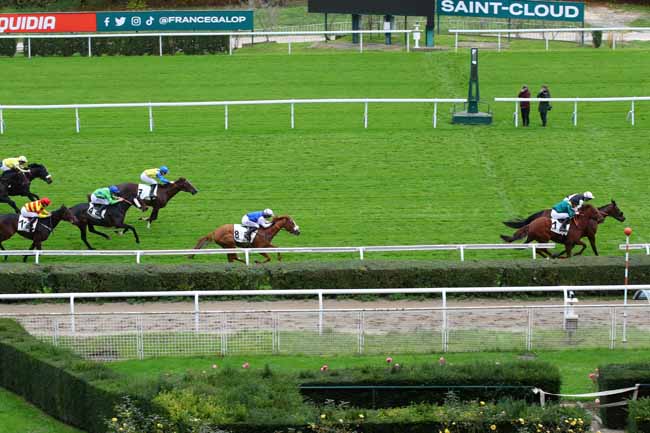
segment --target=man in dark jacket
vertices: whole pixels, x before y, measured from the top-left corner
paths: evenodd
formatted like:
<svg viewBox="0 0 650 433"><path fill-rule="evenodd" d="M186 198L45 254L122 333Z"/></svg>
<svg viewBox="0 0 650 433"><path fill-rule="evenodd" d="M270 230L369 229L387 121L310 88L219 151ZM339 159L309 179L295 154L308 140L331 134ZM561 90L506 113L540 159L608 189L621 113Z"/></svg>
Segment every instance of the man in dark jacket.
<svg viewBox="0 0 650 433"><path fill-rule="evenodd" d="M547 122L547 112L551 110L552 106L551 106L550 102L544 101L540 101L539 104L539 108L538 108L542 122L542 126L546 128ZM540 91L536 98L551 98L551 96L548 87L545 85L543 85Z"/></svg>
<svg viewBox="0 0 650 433"><path fill-rule="evenodd" d="M522 119L522 125L525 127L529 126L530 101L520 101L520 108ZM523 85L518 95L518 98L530 98L531 94L527 86Z"/></svg>

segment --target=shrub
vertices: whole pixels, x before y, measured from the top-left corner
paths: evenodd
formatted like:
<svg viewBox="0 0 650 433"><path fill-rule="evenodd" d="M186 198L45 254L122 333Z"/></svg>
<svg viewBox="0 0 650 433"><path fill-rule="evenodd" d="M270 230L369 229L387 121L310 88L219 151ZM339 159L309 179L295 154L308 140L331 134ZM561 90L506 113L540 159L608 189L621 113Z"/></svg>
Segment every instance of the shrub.
<svg viewBox="0 0 650 433"><path fill-rule="evenodd" d="M629 401L629 408L628 431L631 433L641 433L650 432L650 398L641 398L643 399Z"/></svg>
<svg viewBox="0 0 650 433"><path fill-rule="evenodd" d="M592 34L592 43L594 47L594 48L598 48L601 46L602 42L602 38L603 34L602 31L593 31Z"/></svg>
<svg viewBox="0 0 650 433"><path fill-rule="evenodd" d="M5 56L12 57L16 55L17 44L16 39L0 39L0 56Z"/></svg>
<svg viewBox="0 0 650 433"><path fill-rule="evenodd" d="M601 391L633 387L637 384L650 384L650 362L644 363L622 364L612 364L599 367L598 387L600 392ZM628 411L625 406L617 407L602 408L600 412L604 424L609 428L624 428L628 417ZM631 397L631 392L626 395L622 394L601 397L601 404L618 402ZM650 387L640 387L638 397L650 397Z"/></svg>

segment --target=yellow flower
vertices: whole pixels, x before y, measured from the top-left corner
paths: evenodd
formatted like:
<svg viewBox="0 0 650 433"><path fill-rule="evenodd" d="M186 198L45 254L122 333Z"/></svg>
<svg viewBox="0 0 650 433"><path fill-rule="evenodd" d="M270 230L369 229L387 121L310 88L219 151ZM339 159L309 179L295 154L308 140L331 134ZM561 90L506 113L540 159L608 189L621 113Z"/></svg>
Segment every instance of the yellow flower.
<svg viewBox="0 0 650 433"><path fill-rule="evenodd" d="M322 419L326 419L326 415L325 414L321 414L320 417Z"/></svg>
<svg viewBox="0 0 650 433"><path fill-rule="evenodd" d="M480 406L485 406L485 402L484 401L480 401Z"/></svg>
<svg viewBox="0 0 650 433"><path fill-rule="evenodd" d="M339 423L343 423L344 422L343 419L339 419L339 421L338 419Z"/></svg>
<svg viewBox="0 0 650 433"><path fill-rule="evenodd" d="M444 433L450 433L450 430L447 428L445 428Z"/></svg>
<svg viewBox="0 0 650 433"><path fill-rule="evenodd" d="M518 420L520 424L525 424L525 420L523 418L519 418Z"/></svg>
<svg viewBox="0 0 650 433"><path fill-rule="evenodd" d="M163 427L164 426L160 423L159 422L156 426L158 427L156 428L162 429Z"/></svg>
<svg viewBox="0 0 650 433"><path fill-rule="evenodd" d="M362 419L366 418L365 417L363 414L359 414L359 418Z"/></svg>
<svg viewBox="0 0 650 433"><path fill-rule="evenodd" d="M490 430L495 431L496 431L497 427L495 424L491 424L493 425L490 425Z"/></svg>
<svg viewBox="0 0 650 433"><path fill-rule="evenodd" d="M114 423L115 423L119 420L118 419L114 417L110 420Z"/></svg>
<svg viewBox="0 0 650 433"><path fill-rule="evenodd" d="M570 423L571 426L575 426L577 422L574 418Z"/></svg>

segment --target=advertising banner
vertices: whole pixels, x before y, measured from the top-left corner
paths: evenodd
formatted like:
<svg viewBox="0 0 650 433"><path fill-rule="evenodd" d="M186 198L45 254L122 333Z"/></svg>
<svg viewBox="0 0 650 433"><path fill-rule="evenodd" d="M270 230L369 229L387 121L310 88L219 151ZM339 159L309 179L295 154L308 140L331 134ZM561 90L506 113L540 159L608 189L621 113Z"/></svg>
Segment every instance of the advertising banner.
<svg viewBox="0 0 650 433"><path fill-rule="evenodd" d="M0 14L0 34L7 33L56 33L79 32L95 32L97 27L95 13L27 13L25 14Z"/></svg>
<svg viewBox="0 0 650 433"><path fill-rule="evenodd" d="M436 8L438 15L465 16L495 18L547 20L575 22L584 22L584 3L576 2L512 0L437 0Z"/></svg>
<svg viewBox="0 0 650 433"><path fill-rule="evenodd" d="M104 32L158 31L220 31L253 30L253 11L140 11L136 12L97 12L97 31Z"/></svg>

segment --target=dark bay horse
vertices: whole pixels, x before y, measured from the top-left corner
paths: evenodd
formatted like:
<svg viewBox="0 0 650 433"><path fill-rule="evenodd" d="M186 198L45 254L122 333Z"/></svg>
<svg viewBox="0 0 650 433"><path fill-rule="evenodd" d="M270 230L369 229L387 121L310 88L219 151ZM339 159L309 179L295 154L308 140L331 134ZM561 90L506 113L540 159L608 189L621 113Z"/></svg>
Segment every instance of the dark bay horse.
<svg viewBox="0 0 650 433"><path fill-rule="evenodd" d="M95 226L108 227L113 227L121 229L125 232L129 230L133 232L136 243L140 243L138 234L133 226L124 222L128 210L133 204L143 211L147 208L139 205L137 201L132 202L126 199L124 199L118 203L108 206L104 217L101 221L91 217L88 213L89 203L78 204L70 209L76 218L75 224L79 229L81 233L81 238L89 250L95 249L89 243L87 239L87 230L106 239L111 237L95 229Z"/></svg>
<svg viewBox="0 0 650 433"><path fill-rule="evenodd" d="M500 235L503 240L510 243L522 239L526 236L526 243L534 241L545 243L551 241L563 244L566 250L561 253L566 253L567 257L571 257L573 247L576 245L586 246L580 239L584 236L589 229L592 219L597 224L601 223L604 219L603 215L593 206L585 204L577 215L571 220L569 232L567 236L562 236L551 231L551 217L542 217L534 219L530 224L526 225L515 232L513 236L508 236ZM538 252L544 257L552 257L551 253L545 249L539 249ZM552 256L559 257L559 254Z"/></svg>
<svg viewBox="0 0 650 433"><path fill-rule="evenodd" d="M551 211L550 209L546 209L530 215L530 216L525 219L517 219L504 222L505 225L512 228L520 228L531 223L531 222L540 217L550 217ZM604 206L599 207L598 210L604 218L611 217L621 222L625 221L625 217L623 213L617 205L613 198L610 203ZM598 223L592 219L590 222L589 229L585 231L584 235L588 238L593 251L596 256L599 256L596 244L596 235L598 228ZM582 254L586 248L586 245L582 245L581 250L575 254L577 256Z"/></svg>
<svg viewBox="0 0 650 433"><path fill-rule="evenodd" d="M252 244L246 246L254 248L276 248L271 242L278 232L283 229L294 235L300 235L300 228L290 216L278 216L272 220L272 225L268 228L259 228ZM234 224L227 224L219 227L209 234L199 239L194 249L200 249L210 242L214 242L222 247L228 249L243 245L236 245L234 238ZM229 262L237 261L246 262L238 258L237 254L227 254ZM255 261L257 263L265 263L271 260L270 256L266 253L259 253L266 258L264 262ZM281 256L278 252L278 261L281 261ZM192 254L189 258L194 258Z"/></svg>
<svg viewBox="0 0 650 433"><path fill-rule="evenodd" d="M155 200L143 200L139 198L140 192L138 189L138 184L132 183L124 183L118 185L120 195L130 200L138 198L148 206L153 208L151 215L147 218L141 218L148 222L147 227L151 228L151 223L157 219L159 210L165 207L170 200L179 192L187 192L193 195L199 191L186 179L182 177L173 183L165 185L158 185Z"/></svg>
<svg viewBox="0 0 650 433"><path fill-rule="evenodd" d="M31 201L38 200L40 197L30 191L31 181L37 178L41 179L50 185L53 181L51 176L44 165L34 164L29 164L27 173L14 175L8 183L7 178L0 178L0 203L7 203L13 208L16 213L21 212L14 201L10 199L10 196L25 196Z"/></svg>
<svg viewBox="0 0 650 433"><path fill-rule="evenodd" d="M0 215L0 249L5 250L2 243L10 238L17 232L22 236L33 241L29 249L31 250L35 249L42 250L42 243L49 238L58 224L63 220L76 224L76 219L70 209L62 205L59 209L52 211L49 217L39 218L34 232L29 233L18 230L19 215L15 214L10 214ZM23 262L27 262L28 256L23 256ZM9 257L5 256L5 262Z"/></svg>

